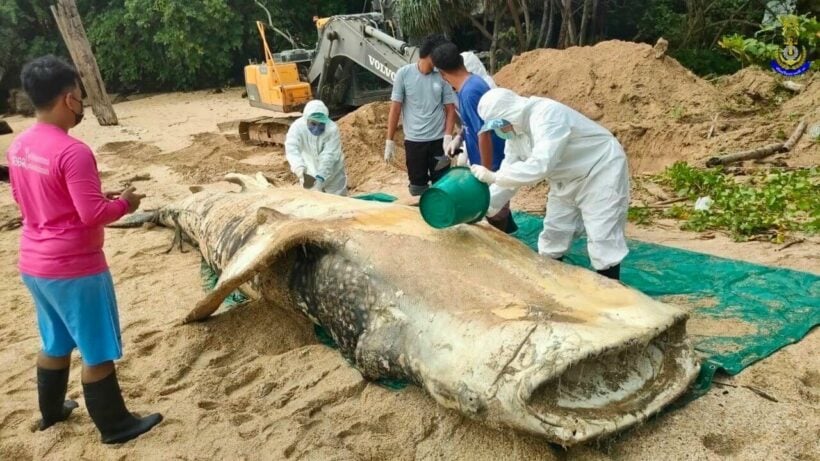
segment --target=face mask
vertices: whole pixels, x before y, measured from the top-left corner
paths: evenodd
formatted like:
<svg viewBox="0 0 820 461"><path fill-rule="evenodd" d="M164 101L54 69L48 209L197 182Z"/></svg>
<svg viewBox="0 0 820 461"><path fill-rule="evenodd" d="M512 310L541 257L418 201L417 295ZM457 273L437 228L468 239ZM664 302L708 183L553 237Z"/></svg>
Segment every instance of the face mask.
<svg viewBox="0 0 820 461"><path fill-rule="evenodd" d="M325 129L325 125L323 124L308 124L308 129L311 134L315 136L319 136L324 133Z"/></svg>
<svg viewBox="0 0 820 461"><path fill-rule="evenodd" d="M514 138L515 134L512 130L507 132L502 131L501 128L496 128L495 130L494 128L494 133L500 138L504 140L510 140Z"/></svg>
<svg viewBox="0 0 820 461"><path fill-rule="evenodd" d="M84 117L84 109L83 109L78 113L69 107L69 110L74 114L75 120L75 125L73 126L76 126L80 124ZM82 101L79 100L72 95L71 98L80 103L81 108L83 107L82 105Z"/></svg>

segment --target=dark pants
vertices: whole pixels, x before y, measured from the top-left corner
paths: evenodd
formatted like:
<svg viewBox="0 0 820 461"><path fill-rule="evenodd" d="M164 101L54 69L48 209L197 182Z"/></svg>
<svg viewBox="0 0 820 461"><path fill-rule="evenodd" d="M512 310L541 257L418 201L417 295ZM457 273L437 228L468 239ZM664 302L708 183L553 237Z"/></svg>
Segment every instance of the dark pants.
<svg viewBox="0 0 820 461"><path fill-rule="evenodd" d="M404 141L407 171L410 184L410 194L413 196L419 196L428 188L430 183L434 183L444 175L448 170L448 166L436 172L435 167L438 161L435 157L440 157L444 155L443 146L443 139L424 142Z"/></svg>
<svg viewBox="0 0 820 461"><path fill-rule="evenodd" d="M490 225L508 234L513 234L519 229L512 216L509 201L498 213L493 216L485 217Z"/></svg>

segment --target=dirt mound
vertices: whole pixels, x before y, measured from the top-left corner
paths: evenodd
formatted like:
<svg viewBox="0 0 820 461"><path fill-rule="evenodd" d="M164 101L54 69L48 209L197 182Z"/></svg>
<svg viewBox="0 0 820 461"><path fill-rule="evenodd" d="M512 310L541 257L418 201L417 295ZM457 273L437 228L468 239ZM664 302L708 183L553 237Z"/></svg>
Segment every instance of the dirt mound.
<svg viewBox="0 0 820 461"><path fill-rule="evenodd" d="M528 52L514 58L511 64L501 69L494 77L498 85L508 88L527 96L546 96L575 108L594 120L609 124L616 122L645 123L648 119L694 117L710 113L720 98L715 88L689 71L672 58L666 56L656 59L650 45L619 41L606 41L590 47L574 47L563 50L541 49Z"/></svg>
<svg viewBox="0 0 820 461"><path fill-rule="evenodd" d="M397 195L402 200L409 199L407 188L407 178L403 143L404 139L401 123L397 129L394 139L396 143L396 156L389 165L384 162L383 157L390 103L386 102L375 102L361 107L341 119L337 122L341 135L345 158L345 166L348 177L348 184L353 193L379 191Z"/></svg>
<svg viewBox="0 0 820 461"><path fill-rule="evenodd" d="M165 165L181 175L188 183L206 183L220 181L226 173L232 172L248 174L263 173L276 185L295 183L296 179L291 173L282 149L249 145L244 145L232 136L206 132L193 135L191 146L169 153L163 153L155 146L134 141L112 142L102 145L98 151L107 164L114 165L127 164L131 166L156 164Z"/></svg>
<svg viewBox="0 0 820 461"><path fill-rule="evenodd" d="M757 104L767 104L775 102L778 80L773 72L767 71L757 66L753 66L742 69L736 73L722 78L717 83L717 87L720 89L724 96L734 103L741 106L751 106Z"/></svg>
<svg viewBox="0 0 820 461"><path fill-rule="evenodd" d="M606 41L590 47L573 47L565 50L541 49L522 54L498 72L494 77L499 86L506 87L526 96L544 96L562 102L604 125L617 136L626 149L633 173L655 172L679 160L694 160L706 155L696 141L706 135L712 115L718 111L722 101L719 91L712 85L696 76L668 55L656 59L654 49L650 45L619 41Z"/></svg>
<svg viewBox="0 0 820 461"><path fill-rule="evenodd" d="M395 138L397 146L397 154L392 165L385 164L383 157L387 128L387 122L390 106L390 102L376 102L361 107L338 121L346 163L346 170L348 177L348 184L351 189L361 189L364 183L371 183L382 180L397 174L396 168L407 171L404 165L403 134L400 126L397 130Z"/></svg>

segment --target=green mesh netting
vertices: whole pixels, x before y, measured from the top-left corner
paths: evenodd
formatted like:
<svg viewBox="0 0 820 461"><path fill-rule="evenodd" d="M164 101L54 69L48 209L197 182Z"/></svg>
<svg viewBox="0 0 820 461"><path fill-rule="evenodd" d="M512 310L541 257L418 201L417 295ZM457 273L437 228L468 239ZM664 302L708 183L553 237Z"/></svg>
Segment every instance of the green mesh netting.
<svg viewBox="0 0 820 461"><path fill-rule="evenodd" d="M809 273L759 265L653 244L629 240L630 253L622 264L621 277L624 283L662 301L683 305L693 309L688 329L704 359L701 372L688 398L696 398L707 391L717 370L734 374L783 347L798 341L820 322L820 277ZM537 238L542 228L542 217L520 212L513 212L519 229L513 236L537 251ZM584 239L578 239L563 261L579 266L590 267ZM391 202L396 198L387 194L377 193L354 197L363 200ZM325 330L316 326L317 338L324 344L337 347ZM379 383L392 389L400 389L406 386L406 381L383 380ZM225 304L241 302L244 296L237 292ZM210 270L211 283L209 289L216 284L216 275ZM210 268L203 262L203 277Z"/></svg>
<svg viewBox="0 0 820 461"><path fill-rule="evenodd" d="M208 263L204 258L201 258L200 274L202 279L202 284L204 291L210 291L214 289L218 281L218 274ZM223 302L223 304L228 310L247 301L248 299L245 295L238 290L234 290Z"/></svg>

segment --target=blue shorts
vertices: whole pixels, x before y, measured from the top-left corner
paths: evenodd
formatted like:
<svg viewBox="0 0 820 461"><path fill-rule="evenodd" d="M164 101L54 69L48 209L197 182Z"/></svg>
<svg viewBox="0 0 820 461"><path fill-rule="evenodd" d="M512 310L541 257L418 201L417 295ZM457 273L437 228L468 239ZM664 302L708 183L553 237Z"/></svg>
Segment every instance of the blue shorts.
<svg viewBox="0 0 820 461"><path fill-rule="evenodd" d="M59 279L35 277L23 274L22 279L34 298L39 329L44 353L49 356L60 357L69 355L75 347L79 349L84 365L93 366L121 358L122 350L118 312L113 282L108 270L99 274L77 278Z"/></svg>

